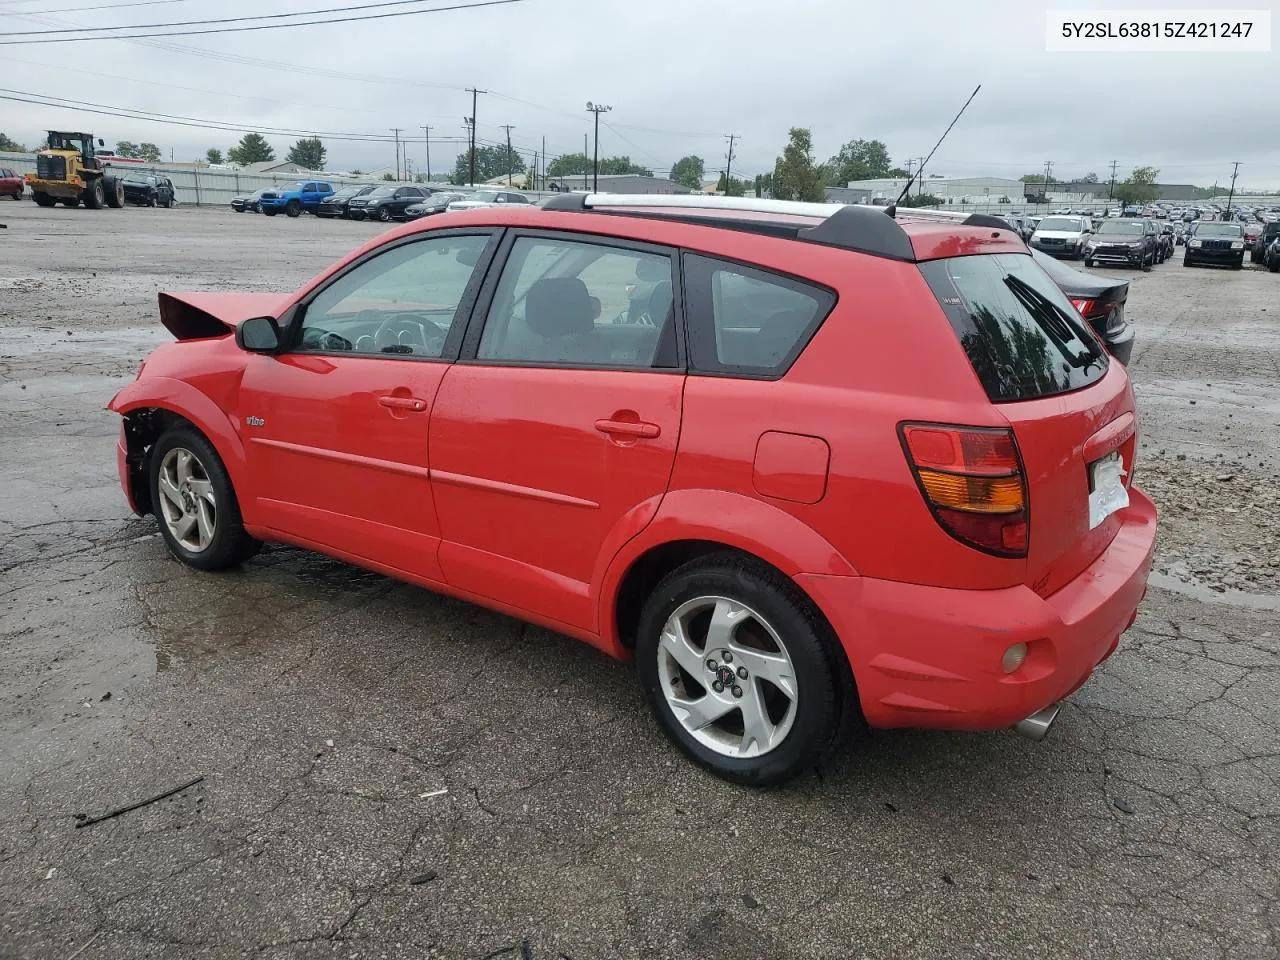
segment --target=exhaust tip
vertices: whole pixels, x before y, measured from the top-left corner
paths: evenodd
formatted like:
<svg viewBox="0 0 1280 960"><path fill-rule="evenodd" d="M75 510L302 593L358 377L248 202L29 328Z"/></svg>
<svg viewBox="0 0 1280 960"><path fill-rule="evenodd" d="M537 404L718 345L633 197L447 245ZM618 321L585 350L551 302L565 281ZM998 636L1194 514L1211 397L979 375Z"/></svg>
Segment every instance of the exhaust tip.
<svg viewBox="0 0 1280 960"><path fill-rule="evenodd" d="M1062 702L1056 702L1040 710L1016 724L1013 729L1021 735L1035 741L1041 741L1046 737L1062 706Z"/></svg>

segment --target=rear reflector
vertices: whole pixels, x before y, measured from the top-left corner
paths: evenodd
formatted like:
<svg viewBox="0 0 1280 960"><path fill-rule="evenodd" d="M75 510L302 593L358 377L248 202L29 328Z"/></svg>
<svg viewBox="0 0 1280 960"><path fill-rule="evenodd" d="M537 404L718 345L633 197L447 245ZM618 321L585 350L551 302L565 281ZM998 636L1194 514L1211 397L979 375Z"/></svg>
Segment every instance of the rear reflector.
<svg viewBox="0 0 1280 960"><path fill-rule="evenodd" d="M985 552L1004 557L1025 557L1029 540L1027 490L1013 435L1005 428L962 427L937 424L902 423L899 427L903 447L922 493L940 525L958 540Z"/></svg>

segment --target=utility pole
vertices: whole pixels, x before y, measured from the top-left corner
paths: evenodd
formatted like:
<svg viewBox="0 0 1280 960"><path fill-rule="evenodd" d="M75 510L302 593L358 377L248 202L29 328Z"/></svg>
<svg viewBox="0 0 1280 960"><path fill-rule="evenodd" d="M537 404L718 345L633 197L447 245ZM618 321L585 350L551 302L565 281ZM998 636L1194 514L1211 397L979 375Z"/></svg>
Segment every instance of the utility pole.
<svg viewBox="0 0 1280 960"><path fill-rule="evenodd" d="M426 175L427 183L431 181L430 157L429 142L429 132L432 127L424 125L422 128L424 133L424 138L426 153Z"/></svg>
<svg viewBox="0 0 1280 960"><path fill-rule="evenodd" d="M542 148L541 152L542 172L541 177L535 169L535 189L546 189L545 178L545 169L547 161L545 134L542 138Z"/></svg>
<svg viewBox="0 0 1280 960"><path fill-rule="evenodd" d="M1048 194L1051 171L1054 164L1052 160L1047 160L1045 164L1044 191L1045 202L1048 203Z"/></svg>
<svg viewBox="0 0 1280 960"><path fill-rule="evenodd" d="M1113 199L1114 193L1114 188L1116 180L1116 174L1118 163L1118 161L1114 160L1111 163L1111 174L1108 197L1109 200Z"/></svg>
<svg viewBox="0 0 1280 960"><path fill-rule="evenodd" d="M395 137L395 157L396 179L398 182L400 179L400 158L399 135L401 128L391 128Z"/></svg>
<svg viewBox="0 0 1280 960"><path fill-rule="evenodd" d="M731 172L734 153L734 147L735 141L740 138L735 134L731 134L726 136L728 143L727 163L725 172L726 194L728 194L731 177Z"/></svg>
<svg viewBox="0 0 1280 960"><path fill-rule="evenodd" d="M922 196L925 191L923 176L924 178L924 167L925 157L918 158L917 174L918 188L917 195Z"/></svg>
<svg viewBox="0 0 1280 960"><path fill-rule="evenodd" d="M589 100L586 105L586 111L594 113L595 129L595 145L593 165L593 192L598 192L598 173L599 119L600 114L609 112L613 109L610 105L594 104Z"/></svg>
<svg viewBox="0 0 1280 960"><path fill-rule="evenodd" d="M584 132L584 149L583 153L584 161L584 169L583 173L584 181L584 191L589 189L589 182L588 178L589 170L588 160L589 156L589 135Z"/></svg>
<svg viewBox="0 0 1280 960"><path fill-rule="evenodd" d="M505 130L506 134L506 149L507 153L506 157L508 172L508 186L512 187L512 157L510 137L510 131L514 129L514 125L501 125L501 128Z"/></svg>
<svg viewBox="0 0 1280 960"><path fill-rule="evenodd" d="M469 162L469 175L470 185L475 186L476 168L476 120L478 95L487 91L471 88L466 88L466 92L471 92L473 96L473 107L469 123L470 137Z"/></svg>
<svg viewBox="0 0 1280 960"><path fill-rule="evenodd" d="M1226 207L1226 212L1228 219L1233 219L1232 214L1232 207L1231 205L1234 194L1234 190L1240 161L1233 162L1234 166L1228 200Z"/></svg>

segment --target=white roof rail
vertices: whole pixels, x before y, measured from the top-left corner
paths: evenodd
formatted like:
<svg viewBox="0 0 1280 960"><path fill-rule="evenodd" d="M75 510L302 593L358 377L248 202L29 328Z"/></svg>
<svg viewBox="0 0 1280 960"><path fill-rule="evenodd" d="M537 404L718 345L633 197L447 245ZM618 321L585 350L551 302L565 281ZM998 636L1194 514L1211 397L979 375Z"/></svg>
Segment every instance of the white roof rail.
<svg viewBox="0 0 1280 960"><path fill-rule="evenodd" d="M922 208L896 207L896 217L917 220L930 220L950 222L962 222L971 215L966 212L950 211Z"/></svg>
<svg viewBox="0 0 1280 960"><path fill-rule="evenodd" d="M652 208L656 207L710 210L726 210L814 217L825 219L841 208L844 204L789 201L743 197L729 197L689 194L616 194L594 193L586 196L583 201L585 208Z"/></svg>

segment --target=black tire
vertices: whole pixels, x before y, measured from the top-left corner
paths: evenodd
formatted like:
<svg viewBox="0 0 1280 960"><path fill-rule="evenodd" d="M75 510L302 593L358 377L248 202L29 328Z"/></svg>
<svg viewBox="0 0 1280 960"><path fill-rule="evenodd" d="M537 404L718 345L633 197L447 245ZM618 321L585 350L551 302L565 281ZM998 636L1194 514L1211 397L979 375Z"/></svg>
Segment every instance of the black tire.
<svg viewBox="0 0 1280 960"><path fill-rule="evenodd" d="M271 217L275 216L277 211L273 208L262 208L261 211L265 216Z"/></svg>
<svg viewBox="0 0 1280 960"><path fill-rule="evenodd" d="M233 211L239 214L245 213L245 208L241 207L232 207Z"/></svg>
<svg viewBox="0 0 1280 960"><path fill-rule="evenodd" d="M389 222L392 218L390 209L386 206L378 207L377 214L377 219L382 222Z"/></svg>
<svg viewBox="0 0 1280 960"><path fill-rule="evenodd" d="M663 731L693 762L716 775L740 784L763 786L781 783L816 765L837 738L845 712L857 710L852 676L831 630L806 597L787 578L763 564L736 553L717 553L689 562L666 576L648 597L639 619L636 652L639 677L649 703ZM698 741L676 717L663 690L659 667L661 637L667 620L683 603L702 598L726 598L743 604L768 621L782 640L795 672L794 721L779 745L758 756L744 758L725 755ZM742 724L742 711L731 708L723 719ZM776 707L778 690L752 679L768 692Z"/></svg>
<svg viewBox="0 0 1280 960"><path fill-rule="evenodd" d="M123 183L115 177L107 177L103 179L104 195L106 206L115 209L122 208L125 204L125 199Z"/></svg>
<svg viewBox="0 0 1280 960"><path fill-rule="evenodd" d="M1094 261L1087 257L1083 261L1083 265L1087 268L1093 267Z"/></svg>
<svg viewBox="0 0 1280 960"><path fill-rule="evenodd" d="M47 208L55 206L57 202L56 198L42 192L33 192L33 200L39 207Z"/></svg>
<svg viewBox="0 0 1280 960"><path fill-rule="evenodd" d="M1280 258L1274 258L1267 262L1267 266L1268 270L1273 273L1280 272Z"/></svg>
<svg viewBox="0 0 1280 960"><path fill-rule="evenodd" d="M1255 264L1260 262L1262 258L1258 251L1256 247L1250 250L1250 262Z"/></svg>
<svg viewBox="0 0 1280 960"><path fill-rule="evenodd" d="M1243 266L1243 253L1238 261L1232 264L1232 270L1241 270Z"/></svg>
<svg viewBox="0 0 1280 960"><path fill-rule="evenodd" d="M102 209L105 205L105 192L101 178L94 178L83 193L83 200L86 208L95 210Z"/></svg>
<svg viewBox="0 0 1280 960"><path fill-rule="evenodd" d="M157 196L153 191L148 195L147 206L154 208L159 205Z"/></svg>
<svg viewBox="0 0 1280 960"><path fill-rule="evenodd" d="M212 446L198 430L188 425L170 427L159 439L149 453L149 479L151 499L162 537L175 557L193 568L208 571L220 570L239 565L258 552L262 544L244 531L240 511L230 479L220 458ZM167 454L179 449L188 451L195 457L211 485L217 508L214 515L213 536L204 550L193 551L184 546L171 531L162 513L164 507L160 485L161 468Z"/></svg>
<svg viewBox="0 0 1280 960"><path fill-rule="evenodd" d="M1183 267L1190 267L1194 266L1194 261L1188 256L1184 254L1183 263Z"/></svg>
<svg viewBox="0 0 1280 960"><path fill-rule="evenodd" d="M171 194L165 201L163 205L165 209L172 209L175 204L175 199Z"/></svg>
<svg viewBox="0 0 1280 960"><path fill-rule="evenodd" d="M300 202L296 200L291 200L286 203L285 211L286 215L291 218L296 218L301 214L302 210Z"/></svg>
<svg viewBox="0 0 1280 960"><path fill-rule="evenodd" d="M59 201L67 208L77 208L81 202L79 197L74 197L72 198L63 198Z"/></svg>

